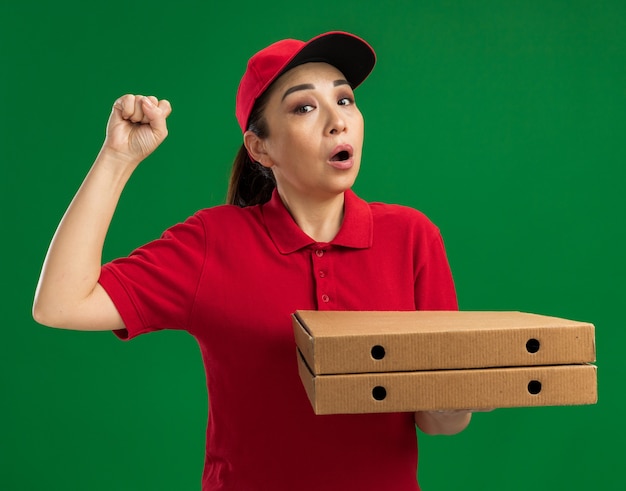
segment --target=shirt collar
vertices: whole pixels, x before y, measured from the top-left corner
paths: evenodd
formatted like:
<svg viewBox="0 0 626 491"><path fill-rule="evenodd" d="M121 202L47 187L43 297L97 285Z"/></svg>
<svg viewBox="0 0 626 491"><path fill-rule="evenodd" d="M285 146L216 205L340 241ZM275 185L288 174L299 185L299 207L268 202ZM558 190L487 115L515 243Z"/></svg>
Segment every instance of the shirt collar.
<svg viewBox="0 0 626 491"><path fill-rule="evenodd" d="M280 253L287 254L317 243L300 229L285 207L276 189L274 189L271 199L261 207L262 214L270 236ZM343 223L337 235L329 244L334 245L359 249L371 247L373 232L373 223L372 214L368 203L360 198L351 190L347 190L345 194Z"/></svg>

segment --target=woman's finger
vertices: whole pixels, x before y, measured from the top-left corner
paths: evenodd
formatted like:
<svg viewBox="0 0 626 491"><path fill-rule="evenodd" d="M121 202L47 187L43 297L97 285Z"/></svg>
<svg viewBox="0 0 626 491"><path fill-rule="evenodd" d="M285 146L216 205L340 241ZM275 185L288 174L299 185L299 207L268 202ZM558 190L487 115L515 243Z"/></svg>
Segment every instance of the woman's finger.
<svg viewBox="0 0 626 491"><path fill-rule="evenodd" d="M126 120L130 119L134 112L135 108L135 96L131 94L127 94L117 99L114 104L114 108L120 111L121 118Z"/></svg>
<svg viewBox="0 0 626 491"><path fill-rule="evenodd" d="M135 95L133 103L133 111L129 118L133 123L142 123L144 119L143 103L144 96L140 95Z"/></svg>

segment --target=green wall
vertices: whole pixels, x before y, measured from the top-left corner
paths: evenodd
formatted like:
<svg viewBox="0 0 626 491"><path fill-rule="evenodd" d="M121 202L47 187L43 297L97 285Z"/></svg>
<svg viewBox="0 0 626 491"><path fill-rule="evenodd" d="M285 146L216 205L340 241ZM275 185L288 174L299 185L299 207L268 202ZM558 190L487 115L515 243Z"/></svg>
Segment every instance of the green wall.
<svg viewBox="0 0 626 491"><path fill-rule="evenodd" d="M233 113L235 89L249 54L282 37L306 39L326 30L347 29L365 37L377 49L379 64L356 96L366 119L365 155L357 190L366 199L408 204L425 212L442 228L463 310L519 310L594 322L597 332L599 403L593 406L505 409L478 415L468 430L455 437L420 437L420 476L424 491L618 489L624 481L625 331L623 316L625 285L626 1L423 1L261 2L120 1L3 1L0 10L0 139L2 236L3 334L0 344L0 490L197 490L202 467L207 402L199 350L189 335L165 332L122 343L109 333L80 333L48 329L35 324L30 315L31 301L46 247L63 212L99 149L112 101L125 92L156 94L173 102L169 140L137 170L123 197L106 245L105 260L127 253L200 208L222 203L231 160L241 140Z"/></svg>

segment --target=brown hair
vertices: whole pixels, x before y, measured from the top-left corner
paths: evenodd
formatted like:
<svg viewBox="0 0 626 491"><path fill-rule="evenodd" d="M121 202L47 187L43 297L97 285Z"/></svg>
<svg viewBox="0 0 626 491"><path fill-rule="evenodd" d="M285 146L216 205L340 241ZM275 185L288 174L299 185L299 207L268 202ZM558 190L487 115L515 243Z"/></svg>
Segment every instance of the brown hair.
<svg viewBox="0 0 626 491"><path fill-rule="evenodd" d="M263 204L269 200L276 185L275 179L271 170L252 160L244 144L242 144L234 160L231 172L227 194L226 203L242 207ZM266 138L269 134L268 126L264 118L263 113L271 91L267 89L257 100L251 112L248 124L248 130L252 131L260 138Z"/></svg>

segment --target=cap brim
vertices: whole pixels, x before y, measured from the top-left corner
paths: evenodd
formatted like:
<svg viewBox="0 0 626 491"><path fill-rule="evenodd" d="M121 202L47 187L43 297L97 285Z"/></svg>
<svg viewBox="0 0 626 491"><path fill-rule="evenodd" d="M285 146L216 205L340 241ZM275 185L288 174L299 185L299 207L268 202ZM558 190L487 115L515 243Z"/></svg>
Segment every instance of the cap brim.
<svg viewBox="0 0 626 491"><path fill-rule="evenodd" d="M312 62L323 62L333 65L342 72L351 86L355 88L365 80L374 67L376 60L375 52L369 44L360 38L351 34L339 31L322 34L310 40L289 62L281 72L282 74L291 69L302 64Z"/></svg>

